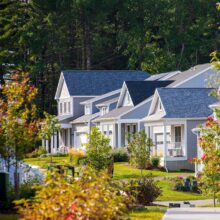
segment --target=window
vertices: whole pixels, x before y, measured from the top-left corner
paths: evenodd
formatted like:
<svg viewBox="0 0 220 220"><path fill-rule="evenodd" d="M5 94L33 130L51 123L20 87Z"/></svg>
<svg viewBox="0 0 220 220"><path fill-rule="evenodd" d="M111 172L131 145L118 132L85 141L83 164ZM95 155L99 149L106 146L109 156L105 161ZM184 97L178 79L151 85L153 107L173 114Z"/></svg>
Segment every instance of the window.
<svg viewBox="0 0 220 220"><path fill-rule="evenodd" d="M68 113L72 112L71 111L70 106L70 102L68 102Z"/></svg>
<svg viewBox="0 0 220 220"><path fill-rule="evenodd" d="M103 115L107 113L107 107L102 107L101 111L101 115Z"/></svg>
<svg viewBox="0 0 220 220"><path fill-rule="evenodd" d="M64 112L65 114L67 109L66 108L66 102L64 102Z"/></svg>
<svg viewBox="0 0 220 220"><path fill-rule="evenodd" d="M162 104L163 103L159 102L159 111L163 110L162 109Z"/></svg>
<svg viewBox="0 0 220 220"><path fill-rule="evenodd" d="M181 141L181 126L176 126L175 129L175 142L178 143L176 142L180 143Z"/></svg>
<svg viewBox="0 0 220 220"><path fill-rule="evenodd" d="M62 114L62 103L60 103L60 114Z"/></svg>
<svg viewBox="0 0 220 220"><path fill-rule="evenodd" d="M91 114L90 111L90 105L85 105L85 113L86 115Z"/></svg>

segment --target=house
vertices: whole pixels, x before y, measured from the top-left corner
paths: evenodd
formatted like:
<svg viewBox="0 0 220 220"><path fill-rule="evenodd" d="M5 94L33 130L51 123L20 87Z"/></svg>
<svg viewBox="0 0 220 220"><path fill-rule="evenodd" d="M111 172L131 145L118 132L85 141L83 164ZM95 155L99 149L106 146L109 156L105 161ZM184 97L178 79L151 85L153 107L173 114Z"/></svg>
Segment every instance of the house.
<svg viewBox="0 0 220 220"><path fill-rule="evenodd" d="M134 119L130 117L133 115L130 111L136 106L145 100L150 98L153 95L156 88L164 87L172 83L174 81L125 81L122 87L118 100L117 105L115 109L107 113L108 114L101 115L93 121L100 130L110 138L111 144L113 148L119 147L123 147L127 145L127 133L134 133L138 130L140 130L140 126L137 121L142 118L146 115L147 110L146 106L135 111L134 115Z"/></svg>
<svg viewBox="0 0 220 220"><path fill-rule="evenodd" d="M210 64L202 64L191 68L183 72L176 71L154 75L149 77L149 73L138 71L97 71L93 70L89 71L63 71L60 77L55 98L58 104L58 117L62 130L49 141L43 140L42 145L46 147L50 152L55 152L71 146L79 147L87 141L86 133L89 132L92 126L98 126L102 132L110 138L112 147L117 147L126 146L127 142L126 133L134 132L144 128L145 119L148 114L154 92L148 94L143 90L144 86L139 86L138 82L132 83L128 81L145 81L151 83L155 82L159 83L163 81L171 81L166 87L177 88L203 88L209 85L209 77L215 73ZM111 95L115 91L121 89L118 100ZM124 80L128 82L123 84ZM106 99L102 98L103 95Z"/></svg>
<svg viewBox="0 0 220 220"><path fill-rule="evenodd" d="M201 159L204 153L201 147L200 148L200 144L199 140L202 135L201 128L202 127L196 127L192 129L192 132L196 135L197 141L197 154L196 158L199 159ZM210 105L209 106L209 107L213 113L209 116L213 117L214 121L217 121L218 119L218 118L215 111L216 110L220 111L220 103L218 102L216 102ZM204 166L203 163L195 163L195 174L196 176L200 173L202 172Z"/></svg>
<svg viewBox="0 0 220 220"><path fill-rule="evenodd" d="M72 128L73 132L75 138L74 139L73 147L78 148L79 148L84 144L87 142L87 133L89 133L94 125L93 120L100 116L105 114L114 109L116 106L120 92L120 89L113 91L97 97L88 100L80 103L80 104L84 106L84 115L81 116L70 122L72 124ZM107 134L111 135L109 132Z"/></svg>
<svg viewBox="0 0 220 220"><path fill-rule="evenodd" d="M58 119L61 126L61 130L58 134L54 134L51 140L42 140L42 144L49 152L54 153L58 151L65 151L67 147L73 146L74 140L74 134L72 129L72 125L70 122L84 114L84 107L81 103L88 100L113 91L121 88L124 81L127 80L144 80L149 77L149 73L142 71L113 70L68 70L66 71L62 71L59 80L55 97L56 102L57 100L58 114Z"/></svg>
<svg viewBox="0 0 220 220"><path fill-rule="evenodd" d="M153 155L161 157L163 166L169 171L174 170L194 170L194 165L187 161L190 159L197 156L197 141L196 136L192 133L192 128L196 127L201 124L206 120L207 116L211 114L211 110L208 106L217 100L215 97L209 95L212 89L204 88L159 88L155 91L148 115L145 119L145 130L148 135L153 141L155 146L153 147L152 154Z"/></svg>

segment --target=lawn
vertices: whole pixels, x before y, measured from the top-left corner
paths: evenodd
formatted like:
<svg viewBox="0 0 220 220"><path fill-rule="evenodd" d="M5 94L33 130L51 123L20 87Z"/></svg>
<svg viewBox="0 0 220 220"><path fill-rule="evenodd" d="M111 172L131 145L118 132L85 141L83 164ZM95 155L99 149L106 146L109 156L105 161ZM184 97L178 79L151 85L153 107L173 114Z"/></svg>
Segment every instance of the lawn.
<svg viewBox="0 0 220 220"><path fill-rule="evenodd" d="M122 162L123 163L115 163L114 166L114 179L116 180L125 179L129 179L136 178L141 176L141 170L133 167L126 163ZM186 176L195 174L192 172L168 172L168 173L164 171L156 170L143 170L142 173L144 174L148 174L152 173L152 175L156 177L159 176L165 177L166 176Z"/></svg>
<svg viewBox="0 0 220 220"><path fill-rule="evenodd" d="M163 192L162 195L156 200L161 201L170 201L187 200L196 200L209 199L203 195L197 193L189 192L184 192L176 191L172 190L172 186L171 182L170 182L166 180L160 180L158 184L162 189Z"/></svg>
<svg viewBox="0 0 220 220"><path fill-rule="evenodd" d="M64 164L68 162L69 162L69 157L67 156L62 156L58 157L52 157L36 158L28 158L24 159L24 162L28 163L27 164L39 166L40 168L47 169L47 168L51 162L51 160L53 164Z"/></svg>
<svg viewBox="0 0 220 220"><path fill-rule="evenodd" d="M162 189L163 193L163 195L158 198L158 201L168 201L189 200L193 200L206 199L208 198L200 194L188 192L181 192L172 190L172 184L168 180L164 180L163 177L180 176L186 176L195 174L192 172L168 172L157 170L142 170L143 174L147 174L151 173L155 177L159 177L163 178L159 180L159 185ZM141 170L133 167L131 166L127 163L122 162L120 163L115 163L114 166L114 175L113 179L116 180L124 180L129 179L136 178L141 176ZM50 162L50 157L46 157L48 158L35 158L25 159L25 162L29 164L40 166L42 168L47 168ZM69 162L69 157L53 157L52 160L54 164L56 163L63 164Z"/></svg>
<svg viewBox="0 0 220 220"><path fill-rule="evenodd" d="M131 219L132 220L139 220L143 219L152 220L161 220L163 216L166 211L166 208L162 207L152 206L148 206L143 208L137 209L133 209L135 210L130 211L129 215Z"/></svg>

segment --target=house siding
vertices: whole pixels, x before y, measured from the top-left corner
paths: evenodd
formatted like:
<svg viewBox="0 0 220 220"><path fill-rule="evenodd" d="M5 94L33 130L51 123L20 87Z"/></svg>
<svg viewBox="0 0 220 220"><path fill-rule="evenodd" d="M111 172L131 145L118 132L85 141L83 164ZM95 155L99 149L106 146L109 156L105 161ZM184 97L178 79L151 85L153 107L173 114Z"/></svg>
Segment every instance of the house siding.
<svg viewBox="0 0 220 220"><path fill-rule="evenodd" d="M189 120L191 121L187 121L187 159L194 158L192 157L197 157L197 138L195 134L193 134L192 129L196 127L204 122L204 120Z"/></svg>
<svg viewBox="0 0 220 220"><path fill-rule="evenodd" d="M169 172L170 171L174 171L189 170L194 171L195 169L195 165L188 162L188 160L182 160L180 161L168 161L166 162L166 166Z"/></svg>
<svg viewBox="0 0 220 220"><path fill-rule="evenodd" d="M94 97L73 97L73 107L72 105L73 111L73 116L78 117L83 115L84 113L84 106L80 104L82 102L90 99Z"/></svg>

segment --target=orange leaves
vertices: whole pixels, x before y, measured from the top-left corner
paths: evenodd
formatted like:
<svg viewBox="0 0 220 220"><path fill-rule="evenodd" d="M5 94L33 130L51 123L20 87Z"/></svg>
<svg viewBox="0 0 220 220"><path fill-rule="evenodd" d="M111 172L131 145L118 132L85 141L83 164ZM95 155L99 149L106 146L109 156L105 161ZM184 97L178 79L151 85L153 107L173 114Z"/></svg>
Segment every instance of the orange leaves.
<svg viewBox="0 0 220 220"><path fill-rule="evenodd" d="M55 220L60 219L71 220L82 219L80 220L99 219L122 219L126 215L127 209L125 203L125 196L120 195L119 190L111 183L109 178L105 172L101 173L98 177L93 170L89 169L84 171L83 177L79 180L73 180L70 182L65 181L61 175L49 173L45 184L37 193L36 197L31 201L22 201L19 206L19 211L23 220L36 219L46 219Z"/></svg>

